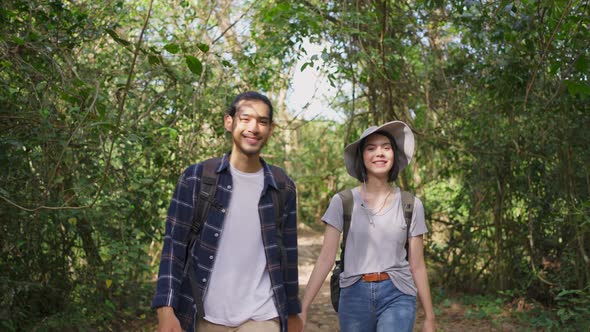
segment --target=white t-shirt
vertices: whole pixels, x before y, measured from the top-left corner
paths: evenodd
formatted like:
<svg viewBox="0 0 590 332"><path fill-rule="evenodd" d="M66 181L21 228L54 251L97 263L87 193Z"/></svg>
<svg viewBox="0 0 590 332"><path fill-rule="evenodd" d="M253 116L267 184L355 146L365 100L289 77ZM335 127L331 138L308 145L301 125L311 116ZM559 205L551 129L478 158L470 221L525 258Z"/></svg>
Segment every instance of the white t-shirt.
<svg viewBox="0 0 590 332"><path fill-rule="evenodd" d="M395 188L392 201L379 215L369 217L368 213L361 205L362 199L358 187L352 189L353 199L354 204L351 219L351 224L347 238L345 254L345 270L340 276L340 287L348 287L358 281L363 274L381 272L387 272L395 286L404 293L415 296L417 292L406 257L405 247L407 232L401 201L401 194L399 188ZM332 198L329 206L324 215L322 220L342 232L343 228L343 217L342 200L337 193ZM423 203L416 197L414 204L414 209L410 227L410 237L418 236L428 231L425 222Z"/></svg>
<svg viewBox="0 0 590 332"><path fill-rule="evenodd" d="M213 323L233 327L240 325L248 320L262 321L278 317L278 312L274 303L269 274L266 268L266 259L262 237L258 205L264 182L263 169L255 173L244 173L230 167L233 183L232 194L220 239L210 280L204 299L204 305L205 319Z"/></svg>

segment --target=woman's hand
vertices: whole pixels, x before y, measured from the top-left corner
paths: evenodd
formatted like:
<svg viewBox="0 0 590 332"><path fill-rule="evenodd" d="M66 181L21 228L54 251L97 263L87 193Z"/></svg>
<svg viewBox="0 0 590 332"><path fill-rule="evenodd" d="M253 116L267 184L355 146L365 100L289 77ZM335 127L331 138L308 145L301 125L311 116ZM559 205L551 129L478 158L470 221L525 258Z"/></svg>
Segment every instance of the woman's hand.
<svg viewBox="0 0 590 332"><path fill-rule="evenodd" d="M422 331L423 332L432 332L436 331L436 327L435 320L434 318L426 318L423 324Z"/></svg>

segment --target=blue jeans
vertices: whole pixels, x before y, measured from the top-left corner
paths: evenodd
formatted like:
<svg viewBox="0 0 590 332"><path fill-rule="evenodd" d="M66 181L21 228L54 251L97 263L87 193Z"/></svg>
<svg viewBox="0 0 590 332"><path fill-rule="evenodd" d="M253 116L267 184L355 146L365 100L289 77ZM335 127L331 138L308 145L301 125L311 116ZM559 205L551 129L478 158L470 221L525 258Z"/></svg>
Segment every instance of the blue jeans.
<svg viewBox="0 0 590 332"><path fill-rule="evenodd" d="M339 310L339 319L341 332L365 332L370 331L383 332L387 331L404 332L412 332L416 314L416 297L411 295L406 294L397 289L391 280L386 280L378 282L366 282L359 280L350 287L342 288L340 293Z"/></svg>

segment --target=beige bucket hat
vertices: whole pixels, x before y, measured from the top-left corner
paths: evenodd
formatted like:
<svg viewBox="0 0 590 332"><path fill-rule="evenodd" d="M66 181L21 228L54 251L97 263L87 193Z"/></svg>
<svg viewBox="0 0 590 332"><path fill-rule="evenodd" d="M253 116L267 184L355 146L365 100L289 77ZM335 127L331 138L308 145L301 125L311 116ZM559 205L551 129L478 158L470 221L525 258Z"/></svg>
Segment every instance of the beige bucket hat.
<svg viewBox="0 0 590 332"><path fill-rule="evenodd" d="M407 124L401 121L392 121L379 126L372 126L366 129L359 138L354 142L345 147L344 152L344 159L347 171L352 176L360 181L363 181L361 175L356 173L355 166L355 160L360 157L359 155L358 146L363 139L376 132L381 131L389 133L395 140L397 151L397 157L398 167L400 172L409 164L413 156L415 149L415 142L413 132Z"/></svg>

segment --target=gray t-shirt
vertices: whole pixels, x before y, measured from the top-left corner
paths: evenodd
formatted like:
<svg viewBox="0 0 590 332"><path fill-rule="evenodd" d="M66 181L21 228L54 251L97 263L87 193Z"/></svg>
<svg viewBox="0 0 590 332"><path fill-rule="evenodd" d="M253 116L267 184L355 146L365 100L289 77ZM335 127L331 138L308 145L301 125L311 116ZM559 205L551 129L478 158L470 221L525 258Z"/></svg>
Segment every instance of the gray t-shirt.
<svg viewBox="0 0 590 332"><path fill-rule="evenodd" d="M391 204L383 209L379 215L369 217L368 211L361 206L362 202L358 187L352 189L354 204L351 219L351 224L346 243L345 260L345 270L340 276L340 286L344 288L350 286L360 279L363 274L379 272L387 272L394 285L404 293L414 296L418 293L410 271L409 263L405 260L406 254L405 246L407 231L401 201L401 194L399 188L395 188ZM341 197L337 194L332 197L331 202L322 219L326 223L331 225L341 232L343 228L343 211ZM410 237L418 236L428 231L425 222L423 203L416 197L410 228Z"/></svg>

